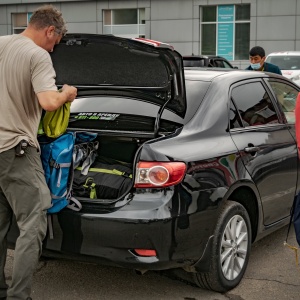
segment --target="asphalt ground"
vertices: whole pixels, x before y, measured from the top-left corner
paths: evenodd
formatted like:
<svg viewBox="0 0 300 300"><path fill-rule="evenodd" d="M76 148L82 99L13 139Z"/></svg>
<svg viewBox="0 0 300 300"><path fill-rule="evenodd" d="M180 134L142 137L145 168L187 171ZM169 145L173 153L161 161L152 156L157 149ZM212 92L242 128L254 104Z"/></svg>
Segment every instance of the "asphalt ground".
<svg viewBox="0 0 300 300"><path fill-rule="evenodd" d="M295 252L283 245L287 230L287 226L252 245L252 250L248 267L243 279L238 287L224 294L208 291L199 288L174 279L161 273L149 271L143 275L137 275L134 271L120 268L103 266L72 261L51 259L42 259L34 275L32 294L33 300L73 300L77 299L96 300L115 300L167 299L178 300L225 300L269 300L300 299L300 267L296 265ZM5 272L9 284L11 279L13 256L14 252L9 250ZM297 245L293 228L289 238L290 244Z"/></svg>

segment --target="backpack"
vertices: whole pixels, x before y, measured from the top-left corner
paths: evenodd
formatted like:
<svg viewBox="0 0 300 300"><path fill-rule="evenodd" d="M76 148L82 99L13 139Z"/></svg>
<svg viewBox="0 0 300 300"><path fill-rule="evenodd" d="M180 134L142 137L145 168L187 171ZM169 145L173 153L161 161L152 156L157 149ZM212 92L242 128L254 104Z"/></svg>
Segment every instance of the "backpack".
<svg viewBox="0 0 300 300"><path fill-rule="evenodd" d="M46 211L50 214L58 212L67 206L72 209L77 210L81 210L81 204L75 199L71 197L72 181L73 172L69 172L72 168L73 151L75 142L75 133L67 132L55 139L50 139L44 136L40 137L39 140L41 151L41 158L47 184L51 194L52 202L52 206ZM73 201L73 204L69 203Z"/></svg>
<svg viewBox="0 0 300 300"><path fill-rule="evenodd" d="M52 206L47 210L48 216L48 224L50 239L54 238L51 214L57 213L66 207L76 211L80 211L82 207L81 203L77 199L72 196L72 189L74 173L74 158L79 155L76 151L76 147L75 143L80 143L95 139L97 134L85 132L83 133L67 132L54 139L45 135L39 136L39 142L41 150L41 159L45 175L46 182L50 190L52 201ZM81 156L81 160L85 163L87 170L95 157L95 152L93 148L93 151L87 152Z"/></svg>
<svg viewBox="0 0 300 300"><path fill-rule="evenodd" d="M54 139L50 138L45 135L39 137L39 142L41 150L41 159L45 175L46 181L50 191L52 200L52 206L47 210L48 214L56 213L66 207L76 211L78 211L83 207L77 199L72 196L72 190L74 174L75 162L77 165L78 157L80 155L80 160L85 167L87 173L90 166L94 161L96 156L96 151L98 147L98 143L90 143L97 137L97 133L81 132L77 133L73 132L67 132ZM80 145L85 145L88 144L88 151L80 152L84 147Z"/></svg>

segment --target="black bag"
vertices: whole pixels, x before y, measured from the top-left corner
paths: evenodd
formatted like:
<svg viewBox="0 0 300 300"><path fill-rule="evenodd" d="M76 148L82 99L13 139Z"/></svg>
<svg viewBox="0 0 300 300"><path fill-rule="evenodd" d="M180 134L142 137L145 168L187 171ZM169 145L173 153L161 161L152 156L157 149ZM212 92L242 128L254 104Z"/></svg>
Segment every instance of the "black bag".
<svg viewBox="0 0 300 300"><path fill-rule="evenodd" d="M115 163L114 164L108 163L104 163L103 160L93 163L89 170L86 176L81 173L82 169L83 168L79 167L74 170L73 191L74 196L80 197L84 197L94 199L116 199L123 195L127 190L129 190L132 184L132 168L127 165L129 164ZM113 162L110 159L104 162Z"/></svg>

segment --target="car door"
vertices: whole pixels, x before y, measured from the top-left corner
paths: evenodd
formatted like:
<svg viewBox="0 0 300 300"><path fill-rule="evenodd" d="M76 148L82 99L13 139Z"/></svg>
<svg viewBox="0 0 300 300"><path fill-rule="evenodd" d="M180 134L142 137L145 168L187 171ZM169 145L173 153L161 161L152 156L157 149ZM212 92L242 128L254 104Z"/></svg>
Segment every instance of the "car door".
<svg viewBox="0 0 300 300"><path fill-rule="evenodd" d="M258 189L261 199L264 215L263 219L265 225L271 224L289 215L295 193L297 176L297 151L295 140L284 121L279 111L274 105L274 100L265 83L261 80L252 80L234 85L231 90L231 115L230 130L232 138L239 151L243 162L247 170Z"/></svg>
<svg viewBox="0 0 300 300"><path fill-rule="evenodd" d="M294 85L293 85L288 81L275 78L269 78L265 80L270 86L274 94L277 99L277 101L280 106L287 124L291 133L296 140L295 127L295 112L296 100L298 95L299 89Z"/></svg>

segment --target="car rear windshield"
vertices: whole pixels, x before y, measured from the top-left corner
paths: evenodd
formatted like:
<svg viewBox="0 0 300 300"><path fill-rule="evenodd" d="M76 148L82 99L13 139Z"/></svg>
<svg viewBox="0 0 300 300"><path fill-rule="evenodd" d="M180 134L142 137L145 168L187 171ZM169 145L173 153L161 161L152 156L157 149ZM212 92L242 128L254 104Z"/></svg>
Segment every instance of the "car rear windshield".
<svg viewBox="0 0 300 300"><path fill-rule="evenodd" d="M204 59L198 58L184 58L183 61L184 67L204 67L205 65L205 63Z"/></svg>
<svg viewBox="0 0 300 300"><path fill-rule="evenodd" d="M269 56L266 61L267 62L271 63L278 66L281 70L300 70L300 56L288 55L284 55L280 56Z"/></svg>

